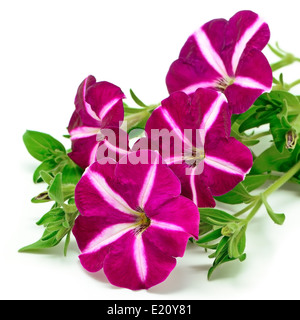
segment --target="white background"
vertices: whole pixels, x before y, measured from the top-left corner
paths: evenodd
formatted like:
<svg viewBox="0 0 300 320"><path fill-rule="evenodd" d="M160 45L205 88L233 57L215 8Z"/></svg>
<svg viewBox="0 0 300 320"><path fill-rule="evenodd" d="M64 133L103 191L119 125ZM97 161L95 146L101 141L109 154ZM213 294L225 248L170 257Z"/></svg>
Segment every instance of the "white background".
<svg viewBox="0 0 300 320"><path fill-rule="evenodd" d="M300 274L299 270L300 258L300 215L299 186L285 186L270 197L270 202L275 211L286 213L286 220L283 226L276 226L262 209L250 224L247 233L247 259L242 263L237 261L223 265L215 273L210 281L205 278L212 261L201 248L188 246L185 256L178 260L177 266L165 282L147 291L133 291L113 287L106 279L102 271L96 274L90 274L81 267L78 258L79 251L73 236L67 257L63 256L62 246L38 254L18 253L18 249L39 239L44 228L34 224L49 208L49 204L31 204L30 199L43 190L43 185L33 185L32 174L38 163L27 152L22 141L22 136L26 129L49 133L69 147L67 140L63 136L74 108L73 102L78 85L87 75L92 74L100 81L107 80L121 87L128 97L130 87L147 103L156 103L168 96L165 86L165 76L171 62L177 58L180 49L188 36L197 28L211 19L222 17L228 19L239 10L250 9L258 13L268 22L272 34L271 43L278 41L281 47L300 56L299 32L300 28L298 1L227 1L156 0L148 1L116 1L64 0L56 1L11 0L0 2L0 109L1 150L0 271L0 299L153 299L160 300L185 299L299 299ZM300 65L286 69L286 80L300 78ZM265 53L270 61L276 61L276 57L266 48Z"/></svg>

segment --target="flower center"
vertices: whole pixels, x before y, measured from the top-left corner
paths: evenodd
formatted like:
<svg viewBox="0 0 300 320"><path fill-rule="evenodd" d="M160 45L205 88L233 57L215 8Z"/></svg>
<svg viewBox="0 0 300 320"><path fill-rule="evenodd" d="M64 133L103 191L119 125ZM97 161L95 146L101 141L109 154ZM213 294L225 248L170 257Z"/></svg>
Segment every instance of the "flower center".
<svg viewBox="0 0 300 320"><path fill-rule="evenodd" d="M134 230L135 234L137 235L141 233L147 229L150 225L151 224L151 220L148 218L146 214L142 208L139 207L135 210L140 214L138 214L136 223L136 227Z"/></svg>
<svg viewBox="0 0 300 320"><path fill-rule="evenodd" d="M223 93L226 89L228 86L233 84L235 79L230 77L225 77L227 78L218 78L220 79L216 80L215 85L216 89L222 92Z"/></svg>
<svg viewBox="0 0 300 320"><path fill-rule="evenodd" d="M203 149L195 148L197 147L192 147L191 153L184 155L184 160L189 166L194 168L195 167L205 158L204 150Z"/></svg>

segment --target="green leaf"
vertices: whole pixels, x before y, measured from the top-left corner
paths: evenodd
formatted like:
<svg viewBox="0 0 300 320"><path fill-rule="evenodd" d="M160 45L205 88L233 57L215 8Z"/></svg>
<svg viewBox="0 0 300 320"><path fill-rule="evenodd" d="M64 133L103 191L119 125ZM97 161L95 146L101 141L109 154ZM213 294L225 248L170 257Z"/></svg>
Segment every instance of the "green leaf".
<svg viewBox="0 0 300 320"><path fill-rule="evenodd" d="M25 252L35 250L50 248L55 246L60 242L58 241L57 241L55 237L50 237L49 239L45 240L40 239L34 243L24 247L18 250L20 252Z"/></svg>
<svg viewBox="0 0 300 320"><path fill-rule="evenodd" d="M215 257L215 259L211 268L209 269L207 277L210 279L213 273L217 267L224 263L232 260L228 255L228 237L223 237L219 243L215 253L209 257Z"/></svg>
<svg viewBox="0 0 300 320"><path fill-rule="evenodd" d="M285 91L274 90L269 93L265 93L260 96L251 107L244 113L234 118L234 123L239 125L239 132L243 132L249 129L257 128L265 124L271 124L270 128L273 132L275 136L282 136L282 132L276 132L275 128L280 128L284 127L288 124L289 116L291 112L295 114L300 113L300 104L298 98L290 93ZM280 144L279 140L277 143Z"/></svg>
<svg viewBox="0 0 300 320"><path fill-rule="evenodd" d="M50 174L45 171L40 171L40 173L39 173L43 181L49 185L52 183L54 177Z"/></svg>
<svg viewBox="0 0 300 320"><path fill-rule="evenodd" d="M230 214L218 209L212 208L199 208L200 215L201 219L201 221L208 223L210 223L212 220L217 222L220 224L226 224L229 222L235 221L239 221L239 219Z"/></svg>
<svg viewBox="0 0 300 320"><path fill-rule="evenodd" d="M64 256L68 255L67 254L68 247L70 242L70 236L71 232L70 230L67 234L65 241L64 248Z"/></svg>
<svg viewBox="0 0 300 320"><path fill-rule="evenodd" d="M227 262L233 261L237 259L238 258L233 257L230 256L228 252L230 243L230 237L228 237L224 236L220 241L216 249L215 253L214 253L208 257L215 258L215 259L211 268L209 269L207 277L208 277L208 281L210 279L214 271L221 265ZM245 244L243 236L241 236L241 239L237 249L239 253L240 252L244 250L244 246ZM239 261L244 261L246 257L246 253L242 254L238 257Z"/></svg>
<svg viewBox="0 0 300 320"><path fill-rule="evenodd" d="M49 188L48 192L51 199L61 205L64 201L64 197L62 187L62 173L58 173L55 177L50 187Z"/></svg>
<svg viewBox="0 0 300 320"><path fill-rule="evenodd" d="M62 183L65 184L72 184L76 185L79 181L82 176L83 172L83 169L78 166L74 163L70 161L63 167L62 174Z"/></svg>
<svg viewBox="0 0 300 320"><path fill-rule="evenodd" d="M143 110L143 108L133 108L129 106L125 103L123 101L124 113L125 115L129 114L133 114L139 112Z"/></svg>
<svg viewBox="0 0 300 320"><path fill-rule="evenodd" d="M197 244L202 244L213 241L221 237L222 236L221 232L221 228L214 230L208 233L196 241Z"/></svg>
<svg viewBox="0 0 300 320"><path fill-rule="evenodd" d="M282 104L286 104L289 109L289 107L298 108L300 112L300 103L297 97L289 92L286 91L274 90L269 93L266 93L272 103L276 102Z"/></svg>
<svg viewBox="0 0 300 320"><path fill-rule="evenodd" d="M132 98L135 102L136 104L142 107L147 107L147 105L142 102L135 94L132 89L130 89L130 93Z"/></svg>
<svg viewBox="0 0 300 320"><path fill-rule="evenodd" d="M44 161L45 160L50 156L51 156L54 151L58 150L63 152L67 152L66 151L64 147L59 141L55 139L51 136L47 134L35 131L31 131L27 130L24 134L23 136L23 140L26 147L29 153L35 158L40 161Z"/></svg>
<svg viewBox="0 0 300 320"><path fill-rule="evenodd" d="M260 154L254 161L250 174L255 174L270 173L271 171L284 172L288 171L291 167L299 161L300 157L300 147L299 142L293 151L291 152L285 149L281 152L279 152L275 145L273 145Z"/></svg>
<svg viewBox="0 0 300 320"><path fill-rule="evenodd" d="M264 204L268 214L275 224L282 225L284 223L285 219L285 215L282 213L275 213L267 201L266 197L265 197L262 193L261 198Z"/></svg>
<svg viewBox="0 0 300 320"><path fill-rule="evenodd" d="M239 128L239 132L243 132L250 129L257 128L263 125L271 122L274 117L281 111L281 108L282 107L268 104L267 105L265 101L263 105L254 105L243 114L243 117L237 119L241 122ZM244 118L243 122L241 120Z"/></svg>
<svg viewBox="0 0 300 320"><path fill-rule="evenodd" d="M250 202L253 198L254 197L250 195L244 186L242 182L240 182L236 187L227 193L221 196L218 196L214 197L216 200L224 203L231 204L235 204L246 203Z"/></svg>
<svg viewBox="0 0 300 320"><path fill-rule="evenodd" d="M246 225L245 225L239 230L238 230L230 237L228 245L228 254L230 258L239 258L243 253L245 249L246 243Z"/></svg>
<svg viewBox="0 0 300 320"><path fill-rule="evenodd" d="M62 208L53 208L42 217L36 224L39 225L47 225L50 223L59 221L63 221L65 217L65 214Z"/></svg>
<svg viewBox="0 0 300 320"><path fill-rule="evenodd" d="M247 191L250 192L260 187L264 184L266 183L270 176L269 174L260 174L256 175L247 175L242 183Z"/></svg>
<svg viewBox="0 0 300 320"><path fill-rule="evenodd" d="M37 183L41 177L41 171L47 172L51 171L50 172L57 166L57 164L52 157L45 159L39 166L38 166L34 172L33 177L34 184L35 183Z"/></svg>

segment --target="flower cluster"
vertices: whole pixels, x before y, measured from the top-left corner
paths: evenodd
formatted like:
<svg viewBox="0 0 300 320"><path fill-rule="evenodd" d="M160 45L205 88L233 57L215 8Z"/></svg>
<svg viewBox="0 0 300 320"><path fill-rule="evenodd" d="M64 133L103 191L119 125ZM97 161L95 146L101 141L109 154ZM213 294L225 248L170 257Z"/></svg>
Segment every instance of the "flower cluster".
<svg viewBox="0 0 300 320"><path fill-rule="evenodd" d="M112 284L134 290L151 287L165 280L176 264L176 257L182 257L189 238L199 238L199 207L215 207L214 197L227 193L243 180L251 168L253 159L250 149L231 136L231 113L241 113L248 109L259 95L272 88L272 70L261 51L268 42L270 34L267 24L255 13L241 10L228 21L220 19L209 21L190 36L180 52L179 59L172 63L166 78L166 83L170 94L152 113L145 126L145 135L129 148L128 135L120 127L124 119L123 99L124 95L119 87L107 82L97 82L93 76L88 77L80 84L75 100L76 109L70 121L68 128L72 143L71 159L85 171L75 190L75 203L81 215L76 219L73 231L81 252L80 260L84 268L91 272L95 272L103 268L105 275Z"/></svg>

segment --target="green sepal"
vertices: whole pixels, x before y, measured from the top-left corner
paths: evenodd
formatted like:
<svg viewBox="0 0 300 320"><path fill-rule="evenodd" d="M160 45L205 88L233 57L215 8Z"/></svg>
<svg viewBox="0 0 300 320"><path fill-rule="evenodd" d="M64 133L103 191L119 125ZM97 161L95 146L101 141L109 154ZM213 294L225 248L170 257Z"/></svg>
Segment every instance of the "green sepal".
<svg viewBox="0 0 300 320"><path fill-rule="evenodd" d="M49 185L53 183L52 182L54 178L52 175L47 172L42 170L42 171L39 172L40 175L43 181Z"/></svg>
<svg viewBox="0 0 300 320"><path fill-rule="evenodd" d="M140 106L146 108L144 107L149 107L139 99L133 91L134 90L130 89L130 94L135 103Z"/></svg>
<svg viewBox="0 0 300 320"><path fill-rule="evenodd" d="M62 205L64 201L64 196L62 188L62 173L58 173L53 180L52 183L49 188L48 192L51 199L56 202L60 205Z"/></svg>

